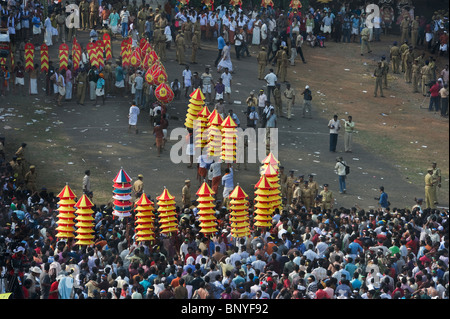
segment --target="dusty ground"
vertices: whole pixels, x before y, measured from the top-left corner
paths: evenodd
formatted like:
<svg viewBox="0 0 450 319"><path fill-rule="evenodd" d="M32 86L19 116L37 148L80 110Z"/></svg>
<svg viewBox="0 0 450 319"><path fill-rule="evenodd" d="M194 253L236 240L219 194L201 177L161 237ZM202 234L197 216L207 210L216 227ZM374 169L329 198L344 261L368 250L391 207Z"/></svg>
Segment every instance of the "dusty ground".
<svg viewBox="0 0 450 319"><path fill-rule="evenodd" d="M289 122L284 118L279 120L279 159L287 170L294 169L297 175L314 173L319 184L329 183L336 196L336 205L348 207L356 204L363 208L376 207L374 197L378 195L378 186L384 185L393 207L411 207L414 197L424 197L424 173L432 160L436 160L443 173L442 189L438 192L440 206L448 207L448 173L449 169L448 120L418 108L423 99L421 94L412 94L410 85L405 83L402 76L391 76L385 99L373 97L374 80L371 76L377 60L389 51L389 46L397 37L382 37L382 42L372 43L374 53L360 57L358 44L327 43L327 48L304 48L307 65L298 60L296 66L288 68L288 78L299 95L306 83L313 89L313 119L301 119L298 101L295 107L293 120ZM111 198L112 180L122 167L134 180L141 172L144 176L145 192L154 198L162 192L165 185L179 202L184 179L196 180L196 171L187 169L185 164L172 164L169 158L169 148L177 141L170 141L161 157L157 157L147 111L140 114L138 125L141 132L137 135L127 133L127 116L130 99L119 96L107 99L106 105L97 107L90 103L80 107L74 102L65 102L61 108L47 98L41 86L38 97L11 95L0 101L1 135L6 137L6 151L9 158L22 142L28 142L27 157L37 168L39 184L58 193L67 182L77 195L81 194L81 184L85 169L91 169L91 181L94 192L94 201L98 204L106 203ZM239 101L231 106L244 123L245 100L251 90L258 90L265 85L256 79L256 48L251 48L252 57L236 61L232 50L232 58L236 71L233 77L233 101ZM343 119L350 113L358 126L353 154L343 153L343 132L338 139L338 154L328 152L328 120L336 113ZM255 184L259 180L258 169L260 164L249 164L247 169L236 172L235 183L239 183L252 198ZM347 180L348 194L339 195L337 177L334 171L335 158L341 154L353 169ZM202 72L205 66L212 65L217 53L215 42L203 43L198 55L199 64L191 65L191 70ZM183 126L188 101L183 99L169 105L170 129ZM175 54L173 49L167 52L168 60L165 65L170 81L176 78L181 79L183 67L174 62ZM113 53L117 57L121 42L113 41ZM200 183L193 182L192 193L194 197ZM50 57L56 57L56 46L51 49ZM81 33L79 41L86 42L86 34ZM186 53L186 60L190 61L190 49Z"/></svg>

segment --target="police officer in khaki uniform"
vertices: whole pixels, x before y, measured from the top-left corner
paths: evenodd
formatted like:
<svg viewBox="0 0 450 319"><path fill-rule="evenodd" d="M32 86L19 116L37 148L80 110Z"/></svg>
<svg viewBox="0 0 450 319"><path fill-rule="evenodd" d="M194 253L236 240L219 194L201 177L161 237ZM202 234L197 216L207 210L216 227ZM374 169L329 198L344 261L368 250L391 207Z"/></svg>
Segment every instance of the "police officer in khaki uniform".
<svg viewBox="0 0 450 319"><path fill-rule="evenodd" d="M185 180L185 184L183 188L182 189L182 201L183 207L190 207L192 202L191 203L191 198L190 187L191 183L190 180Z"/></svg>
<svg viewBox="0 0 450 319"><path fill-rule="evenodd" d="M287 201L287 205L290 205L292 202L294 189L295 183L294 170L290 170L289 172L289 176L287 176L286 181L286 188L287 196L286 194Z"/></svg>
<svg viewBox="0 0 450 319"><path fill-rule="evenodd" d="M376 80L375 84L374 97L377 97L378 88L380 91L380 96L383 97L384 97L383 93L382 80L384 72L383 68L382 67L382 63L383 62L379 61L377 67L374 72L374 77L375 75Z"/></svg>
<svg viewBox="0 0 450 319"><path fill-rule="evenodd" d="M103 70L104 77L105 81L105 94L108 94L112 92L113 82L113 75L112 71L111 60L107 61L105 66Z"/></svg>
<svg viewBox="0 0 450 319"><path fill-rule="evenodd" d="M436 205L438 205L437 194L437 188L441 188L441 172L440 168L437 167L437 163L436 162L432 162L432 166L433 172L432 171L433 189L432 188L433 203Z"/></svg>
<svg viewBox="0 0 450 319"><path fill-rule="evenodd" d="M65 43L65 30L66 26L65 23L66 17L63 10L60 10L57 15L56 19L57 23L58 37L58 42Z"/></svg>
<svg viewBox="0 0 450 319"><path fill-rule="evenodd" d="M314 197L312 196L312 192L310 188L309 189L308 181L304 181L303 184L304 185L302 189L302 195L301 197L304 204L308 212L313 204L313 201Z"/></svg>
<svg viewBox="0 0 450 319"><path fill-rule="evenodd" d="M362 29L360 34L361 38L361 44L360 48L361 54L362 57L364 53L367 48L368 53L371 53L372 51L370 47L369 40L370 31L369 28L366 27Z"/></svg>
<svg viewBox="0 0 450 319"><path fill-rule="evenodd" d="M406 40L400 47L399 49L401 58L401 72L404 73L406 69L406 63L405 59L406 57L405 53L408 49L409 48L408 43Z"/></svg>
<svg viewBox="0 0 450 319"><path fill-rule="evenodd" d="M195 34L195 32L198 32L199 36L198 49L201 49L201 44L200 37L201 31L200 16L197 16L196 22L193 25L193 34Z"/></svg>
<svg viewBox="0 0 450 319"><path fill-rule="evenodd" d="M186 43L188 48L190 47L190 44L192 39L192 35L193 25L190 19L188 18L186 22L182 24L181 31L183 32Z"/></svg>
<svg viewBox="0 0 450 319"><path fill-rule="evenodd" d="M136 199L137 199L142 195L144 186L143 177L143 175L139 173L138 178L133 184L132 190L133 190Z"/></svg>
<svg viewBox="0 0 450 319"><path fill-rule="evenodd" d="M258 78L259 80L263 80L265 72L265 68L267 64L267 53L265 47L263 46L257 56L258 68Z"/></svg>
<svg viewBox="0 0 450 319"><path fill-rule="evenodd" d="M287 110L287 117L289 121L291 118L292 112L292 108L295 102L295 90L292 88L290 83L286 83L286 88L283 94L286 100Z"/></svg>
<svg viewBox="0 0 450 319"><path fill-rule="evenodd" d="M310 174L309 177L309 181L308 186L311 191L313 198L314 198L318 195L319 191L319 187L317 182L314 179L314 175Z"/></svg>
<svg viewBox="0 0 450 319"><path fill-rule="evenodd" d="M167 61L166 60L166 37L164 33L164 28L162 27L160 27L160 34L158 38L158 45L160 53L160 60L163 62Z"/></svg>
<svg viewBox="0 0 450 319"><path fill-rule="evenodd" d="M430 75L430 73L429 60L425 61L425 65L421 68L421 79L422 93L425 97L429 89L428 86L429 83L431 78Z"/></svg>
<svg viewBox="0 0 450 319"><path fill-rule="evenodd" d="M81 26L83 30L84 30L88 29L89 25L89 5L87 1L86 0L82 0L80 3L79 8L81 15Z"/></svg>
<svg viewBox="0 0 450 319"><path fill-rule="evenodd" d="M141 6L141 7L138 13L137 14L137 26L139 34L140 35L144 35L145 28L145 24L147 17L147 13L145 9L145 6Z"/></svg>
<svg viewBox="0 0 450 319"><path fill-rule="evenodd" d="M37 192L36 179L37 176L36 175L35 167L36 166L32 165L29 167L29 171L26 173L24 178L26 189L31 191L33 193Z"/></svg>
<svg viewBox="0 0 450 319"><path fill-rule="evenodd" d="M322 196L322 204L321 206L322 210L326 210L334 208L333 207L334 199L332 191L331 192L328 188L329 185L327 184L323 184L323 189L320 193L320 196Z"/></svg>
<svg viewBox="0 0 450 319"><path fill-rule="evenodd" d="M433 175L433 168L431 167L427 169L427 173L425 177L425 198L426 208L436 208L436 206L434 202L433 193L433 188L434 184L433 179L432 173Z"/></svg>
<svg viewBox="0 0 450 319"><path fill-rule="evenodd" d="M192 42L191 59L191 63L193 64L197 64L196 59L197 52L199 48L200 40L200 32L198 31L194 31L194 34L192 38Z"/></svg>
<svg viewBox="0 0 450 319"><path fill-rule="evenodd" d="M300 186L300 182L297 180L294 181L293 191L293 195L292 195L295 200L297 204L302 200L302 188Z"/></svg>
<svg viewBox="0 0 450 319"><path fill-rule="evenodd" d="M400 23L401 33L401 42L408 41L409 37L409 33L410 21L409 15L404 15L403 18L402 22Z"/></svg>
<svg viewBox="0 0 450 319"><path fill-rule="evenodd" d="M401 56L399 46L398 48L397 43L396 40L393 44L393 45L390 50L390 58L392 62L392 65L393 73L398 74L399 74L399 65Z"/></svg>
<svg viewBox="0 0 450 319"><path fill-rule="evenodd" d="M96 0L93 0L89 5L89 28L92 29L97 25L98 11L98 5L96 2Z"/></svg>
<svg viewBox="0 0 450 319"><path fill-rule="evenodd" d="M85 105L84 104L85 99L87 84L87 73L84 67L80 69L80 73L76 76L75 82L76 88L77 104Z"/></svg>
<svg viewBox="0 0 450 319"><path fill-rule="evenodd" d="M405 59L405 82L407 83L411 83L412 81L412 74L413 56L413 51L412 53L413 48L414 47L410 46L405 53L406 54Z"/></svg>
<svg viewBox="0 0 450 319"><path fill-rule="evenodd" d="M177 36L175 41L176 47L176 54L178 62L180 65L184 65L185 63L185 49L186 45L185 44L185 40L183 32L180 32Z"/></svg>
<svg viewBox="0 0 450 319"><path fill-rule="evenodd" d="M25 149L27 145L26 143L22 143L21 145L15 153L15 157L16 155L18 158L22 158L20 159L25 162L25 153L24 155Z"/></svg>

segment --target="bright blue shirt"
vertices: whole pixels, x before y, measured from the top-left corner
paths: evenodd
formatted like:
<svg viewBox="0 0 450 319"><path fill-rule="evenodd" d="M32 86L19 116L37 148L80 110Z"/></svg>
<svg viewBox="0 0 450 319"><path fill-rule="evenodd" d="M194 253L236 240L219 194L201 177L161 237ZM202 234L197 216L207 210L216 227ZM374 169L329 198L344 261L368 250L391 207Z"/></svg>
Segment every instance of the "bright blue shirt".
<svg viewBox="0 0 450 319"><path fill-rule="evenodd" d="M389 207L388 202L388 197L387 193L383 192L382 192L380 196L379 203L381 207L385 208Z"/></svg>
<svg viewBox="0 0 450 319"><path fill-rule="evenodd" d="M354 273L357 268L357 266L356 265L352 263L349 263L345 265L345 270L347 270L349 272L350 276L351 277L347 279L349 279L352 278Z"/></svg>
<svg viewBox="0 0 450 319"><path fill-rule="evenodd" d="M220 50L224 48L226 44L224 38L221 36L219 36L217 40L218 42L218 49Z"/></svg>
<svg viewBox="0 0 450 319"><path fill-rule="evenodd" d="M228 188L230 189L234 188L233 177L233 170L230 166L230 173L226 174L222 177L222 185L224 185L224 188Z"/></svg>
<svg viewBox="0 0 450 319"><path fill-rule="evenodd" d="M360 252L363 252L363 248L361 247L359 243L353 242L351 243L350 243L348 247L351 251L352 256L353 255L357 255L359 251Z"/></svg>

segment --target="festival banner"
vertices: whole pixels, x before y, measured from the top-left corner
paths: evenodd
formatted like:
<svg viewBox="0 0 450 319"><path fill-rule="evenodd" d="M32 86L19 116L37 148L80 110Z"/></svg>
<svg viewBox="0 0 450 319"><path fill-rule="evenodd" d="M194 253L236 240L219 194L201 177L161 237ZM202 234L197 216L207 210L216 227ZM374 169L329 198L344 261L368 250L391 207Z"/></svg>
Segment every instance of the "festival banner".
<svg viewBox="0 0 450 319"><path fill-rule="evenodd" d="M30 71L34 69L34 54L35 48L33 44L31 43L27 43L25 46L25 69L26 71Z"/></svg>

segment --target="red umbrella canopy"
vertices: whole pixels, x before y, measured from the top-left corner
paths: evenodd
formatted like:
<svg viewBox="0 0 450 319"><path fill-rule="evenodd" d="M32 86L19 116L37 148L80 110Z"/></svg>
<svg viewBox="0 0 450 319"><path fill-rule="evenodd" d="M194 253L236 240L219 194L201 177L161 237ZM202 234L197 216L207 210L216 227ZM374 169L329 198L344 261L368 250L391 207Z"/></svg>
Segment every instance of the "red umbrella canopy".
<svg viewBox="0 0 450 319"><path fill-rule="evenodd" d="M160 83L155 90L155 95L159 102L166 104L171 102L173 100L174 96L174 94L171 88L165 83Z"/></svg>
<svg viewBox="0 0 450 319"><path fill-rule="evenodd" d="M151 85L155 84L154 81L154 77L152 73L150 68L146 71L145 76L145 80Z"/></svg>
<svg viewBox="0 0 450 319"><path fill-rule="evenodd" d="M154 69L153 73L152 73L154 78L155 84L159 84L163 83L167 81L167 75L165 71L160 67L158 67Z"/></svg>
<svg viewBox="0 0 450 319"><path fill-rule="evenodd" d="M137 67L140 66L141 62L141 57L138 51L136 49L132 54L130 60L130 62L133 67Z"/></svg>

